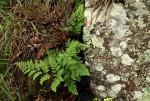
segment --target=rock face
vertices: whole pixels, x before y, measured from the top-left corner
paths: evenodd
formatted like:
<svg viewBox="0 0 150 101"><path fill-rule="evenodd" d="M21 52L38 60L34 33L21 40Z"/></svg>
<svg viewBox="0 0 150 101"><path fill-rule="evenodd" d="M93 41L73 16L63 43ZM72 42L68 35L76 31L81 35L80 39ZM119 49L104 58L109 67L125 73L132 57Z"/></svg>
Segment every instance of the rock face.
<svg viewBox="0 0 150 101"><path fill-rule="evenodd" d="M90 85L92 90L95 95L101 99L108 97L113 98L113 101L150 101L150 0L125 0L124 4L119 3L117 4L113 3L107 8L103 7L103 8L100 12L98 9L93 12L93 7L90 8L90 0L85 0L85 10L84 14L86 18L87 22L84 28L84 33L83 38L84 42L88 45L88 49L85 53L85 57L86 63L89 67L91 75L91 81ZM98 12L99 16L96 16Z"/></svg>

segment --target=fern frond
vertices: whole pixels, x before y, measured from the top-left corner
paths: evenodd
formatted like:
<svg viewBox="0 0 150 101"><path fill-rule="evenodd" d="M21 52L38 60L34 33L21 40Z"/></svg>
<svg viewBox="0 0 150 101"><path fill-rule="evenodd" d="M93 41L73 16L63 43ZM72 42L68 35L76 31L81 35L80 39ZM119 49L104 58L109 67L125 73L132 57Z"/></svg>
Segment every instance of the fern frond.
<svg viewBox="0 0 150 101"><path fill-rule="evenodd" d="M25 74L29 73L32 69L28 68L22 72Z"/></svg>
<svg viewBox="0 0 150 101"><path fill-rule="evenodd" d="M33 76L33 80L34 80L41 74L43 73L39 71L40 72L36 72Z"/></svg>
<svg viewBox="0 0 150 101"><path fill-rule="evenodd" d="M68 90L74 94L78 95L78 92L76 86L74 82L73 82L68 86Z"/></svg>
<svg viewBox="0 0 150 101"><path fill-rule="evenodd" d="M40 84L42 85L44 81L48 80L49 78L50 80L50 75L48 74L44 74L40 80Z"/></svg>
<svg viewBox="0 0 150 101"><path fill-rule="evenodd" d="M36 72L38 71L34 70L30 70L29 74L28 72L28 77L35 73Z"/></svg>
<svg viewBox="0 0 150 101"><path fill-rule="evenodd" d="M39 63L41 67L41 69L42 69L44 73L48 73L49 72L49 68L46 62L41 60L40 59L40 63Z"/></svg>
<svg viewBox="0 0 150 101"><path fill-rule="evenodd" d="M56 68L57 66L57 61L54 59L56 58L50 55L48 55L48 61L50 65L52 68Z"/></svg>
<svg viewBox="0 0 150 101"><path fill-rule="evenodd" d="M78 7L75 11L71 16L71 17L67 22L67 27L60 28L61 31L69 32L70 31L74 32L76 34L80 34L81 33L81 29L84 23L84 19L83 8L83 4L79 4L81 5L78 5Z"/></svg>
<svg viewBox="0 0 150 101"><path fill-rule="evenodd" d="M72 31L76 34L80 34L81 30L81 26L82 27L84 23L84 19L83 8L83 4L82 4L80 5L79 5L76 11L72 14L70 19L68 20L67 25L71 27L72 27Z"/></svg>
<svg viewBox="0 0 150 101"><path fill-rule="evenodd" d="M24 62L20 61L22 62L16 62L15 65L17 65L24 74L28 74L28 77L32 75L33 75L33 80L34 80L40 75L44 73L48 73L49 72L49 68L46 62L41 60L40 59L39 64L37 60L36 59L35 63L31 60ZM50 78L50 77L49 73L47 76L46 74L43 76L42 77L40 80L40 84L43 84L44 81Z"/></svg>
<svg viewBox="0 0 150 101"><path fill-rule="evenodd" d="M66 51L68 54L72 56L76 56L76 54L78 54L81 50L85 50L86 49L86 45L77 41L73 40L72 41L68 40L66 44Z"/></svg>
<svg viewBox="0 0 150 101"><path fill-rule="evenodd" d="M51 86L51 90L55 92L56 92L56 89L61 82L59 79L55 78L52 83Z"/></svg>

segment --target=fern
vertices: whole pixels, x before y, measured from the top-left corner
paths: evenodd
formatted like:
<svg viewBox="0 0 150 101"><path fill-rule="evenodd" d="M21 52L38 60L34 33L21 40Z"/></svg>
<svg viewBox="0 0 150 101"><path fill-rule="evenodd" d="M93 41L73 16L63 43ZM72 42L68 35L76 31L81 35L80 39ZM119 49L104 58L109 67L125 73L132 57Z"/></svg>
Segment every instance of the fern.
<svg viewBox="0 0 150 101"><path fill-rule="evenodd" d="M28 74L28 77L32 75L33 75L33 80L34 80L41 75L43 75L40 79L40 84L42 85L44 81L48 80L50 77L49 73L48 75L49 69L49 68L45 62L43 61L39 61L39 64L37 60L34 62L31 60L24 62L20 61L22 62L16 62L15 65L17 65L24 74Z"/></svg>
<svg viewBox="0 0 150 101"><path fill-rule="evenodd" d="M82 25L83 27L84 21L83 6L83 4L80 4L76 10L71 16L71 17L67 22L67 27L65 27L61 28L61 31L68 31L66 32L70 31L74 32L76 34L80 34L81 30ZM81 0L76 0L74 1L78 2Z"/></svg>
<svg viewBox="0 0 150 101"><path fill-rule="evenodd" d="M80 81L82 76L86 76L89 75L89 72L85 65L80 59L81 58L76 55L80 52L80 51L86 49L86 46L83 44L73 40L73 41L68 40L66 44L66 51L59 52L56 57L56 54L55 57L51 55L50 57L51 52L52 52L53 54L54 50L53 51L49 52L51 51L48 52L49 56L48 54L49 60L50 60L52 64L56 64L52 66L55 66L53 67L52 68L53 72L55 73L54 78L55 78L54 83L53 82L51 87L55 92L57 86L54 85L58 84L57 85L61 83L63 81L65 84L65 86L68 86L68 90L74 94L77 94L77 90L75 84L75 82ZM57 64L57 66L55 65Z"/></svg>
<svg viewBox="0 0 150 101"><path fill-rule="evenodd" d="M21 69L24 74L28 74L28 76L34 75L33 76L33 80L34 80L41 75L40 82L41 86L43 83L43 82L51 78L50 77L49 71L51 70L53 78L54 78L52 83L51 86L51 90L55 92L57 91L57 88L61 82L64 82L64 86L67 86L69 91L73 93L74 94L78 94L77 91L75 83L80 81L82 76L86 76L90 75L88 70L83 62L84 61L81 61L79 56L78 55L79 52L86 49L86 45L83 44L77 41L72 41L68 40L66 44L66 51L65 51L51 50L47 51L47 53L48 57L44 60L39 60L38 62L36 59L34 63L32 60L31 60L24 62L18 62L14 63Z"/></svg>

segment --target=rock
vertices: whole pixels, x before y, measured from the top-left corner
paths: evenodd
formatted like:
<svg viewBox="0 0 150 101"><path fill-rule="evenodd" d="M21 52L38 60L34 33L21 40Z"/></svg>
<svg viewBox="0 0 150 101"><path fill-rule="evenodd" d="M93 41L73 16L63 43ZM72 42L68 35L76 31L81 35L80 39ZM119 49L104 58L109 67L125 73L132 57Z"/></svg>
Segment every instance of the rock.
<svg viewBox="0 0 150 101"><path fill-rule="evenodd" d="M90 0L85 0L86 8L84 13L87 20L87 24L84 28L83 39L86 44L87 44L88 48L85 52L85 57L86 63L90 69L91 77L91 81L90 86L93 92L98 98L102 99L108 97L113 98L113 101L150 101L150 13L149 4L150 0L126 0L124 4L117 3L119 4L112 3L112 5L108 8L104 7L102 11L100 11L100 15L106 17L98 17L98 19L94 18L98 12L98 10L93 13L92 8L88 7L90 4ZM105 12L105 11L107 11L107 16ZM92 20L90 19L94 19L94 23Z"/></svg>

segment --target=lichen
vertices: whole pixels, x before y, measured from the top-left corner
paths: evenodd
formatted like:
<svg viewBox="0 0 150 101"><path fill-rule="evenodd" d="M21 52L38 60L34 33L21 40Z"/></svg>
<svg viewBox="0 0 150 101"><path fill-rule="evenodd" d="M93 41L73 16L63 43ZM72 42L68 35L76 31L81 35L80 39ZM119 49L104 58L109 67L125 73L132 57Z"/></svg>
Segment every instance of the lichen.
<svg viewBox="0 0 150 101"><path fill-rule="evenodd" d="M147 76L146 81L150 83L150 77L148 77Z"/></svg>
<svg viewBox="0 0 150 101"><path fill-rule="evenodd" d="M96 88L100 91L105 91L106 90L105 87L106 86L100 85Z"/></svg>
<svg viewBox="0 0 150 101"><path fill-rule="evenodd" d="M87 24L88 25L90 25L91 20L91 16L92 10L91 8L87 8L86 10L85 8L84 15L86 16ZM88 5L87 4L87 6L88 6Z"/></svg>
<svg viewBox="0 0 150 101"><path fill-rule="evenodd" d="M146 8L145 4L141 2L137 2L132 5L136 8L136 11L132 12L137 16L141 16L145 15L149 13L145 8Z"/></svg>
<svg viewBox="0 0 150 101"><path fill-rule="evenodd" d="M150 49L149 49L145 51L144 50L145 61L148 62L150 61Z"/></svg>
<svg viewBox="0 0 150 101"><path fill-rule="evenodd" d="M117 57L122 55L122 52L120 47L112 47L110 48L112 55Z"/></svg>
<svg viewBox="0 0 150 101"><path fill-rule="evenodd" d="M122 64L127 65L131 65L134 61L134 59L130 58L128 54L124 54L121 56Z"/></svg>
<svg viewBox="0 0 150 101"><path fill-rule="evenodd" d="M138 25L141 29L142 28L146 27L146 25L143 20L145 20L143 18L139 17L138 21L137 19Z"/></svg>
<svg viewBox="0 0 150 101"><path fill-rule="evenodd" d="M96 64L98 65L94 66L97 71L103 71L104 67L103 68L102 64L98 63Z"/></svg>
<svg viewBox="0 0 150 101"><path fill-rule="evenodd" d="M124 26L129 19L128 18L126 12L121 4L117 5L118 4L113 4L113 7L110 13L110 18L111 18L108 23L110 23L110 27L112 28L113 33L114 33L116 38L119 39L123 37L126 33L128 31L128 27L126 26Z"/></svg>
<svg viewBox="0 0 150 101"><path fill-rule="evenodd" d="M150 101L150 87L146 87L148 88L143 88L143 90L141 90L145 93L144 94L140 100L137 101Z"/></svg>
<svg viewBox="0 0 150 101"><path fill-rule="evenodd" d="M114 18L115 19L117 19L119 23L118 22L119 25L118 26L122 25L126 23L126 20L128 20L126 12L123 7L122 4L116 5L118 4L113 4L113 7L110 13L110 16Z"/></svg>
<svg viewBox="0 0 150 101"><path fill-rule="evenodd" d="M93 46L98 48L102 48L103 46L104 41L103 38L99 37L98 37L95 35L93 35L92 40L91 38Z"/></svg>
<svg viewBox="0 0 150 101"><path fill-rule="evenodd" d="M138 100L142 98L143 94L141 91L134 91L134 98L132 99L138 99Z"/></svg>
<svg viewBox="0 0 150 101"><path fill-rule="evenodd" d="M113 83L120 80L120 76L112 74L108 74L106 77L106 78L109 83Z"/></svg>
<svg viewBox="0 0 150 101"><path fill-rule="evenodd" d="M83 34L84 32L83 36L83 40L89 45L91 43L91 39L92 35L89 33L91 33L91 29L92 31L94 27L93 25L90 25L83 28Z"/></svg>
<svg viewBox="0 0 150 101"><path fill-rule="evenodd" d="M124 86L125 85L117 84L113 86L112 86L110 91L108 93L110 97L115 98L117 97L117 95L121 90Z"/></svg>
<svg viewBox="0 0 150 101"><path fill-rule="evenodd" d="M120 43L120 47L123 49L126 49L127 47L127 43L124 41Z"/></svg>
<svg viewBox="0 0 150 101"><path fill-rule="evenodd" d="M149 21L150 21L149 17L150 13L147 9L145 5L143 4L143 0L125 0L125 5L117 4L112 4L110 9L108 9L108 18L103 23L98 17L98 22L94 23L94 29L92 30L88 40L89 40L90 44L86 52L85 59L89 64L91 75L91 81L93 84L91 87L93 92L100 98L108 97L112 97L114 101L149 101L150 97L150 93L142 91L142 88L149 86L150 80L149 74L150 70L149 68L150 62L150 34L149 25L150 27ZM93 18L94 16L95 13L91 13ZM147 100L143 100L146 98Z"/></svg>

